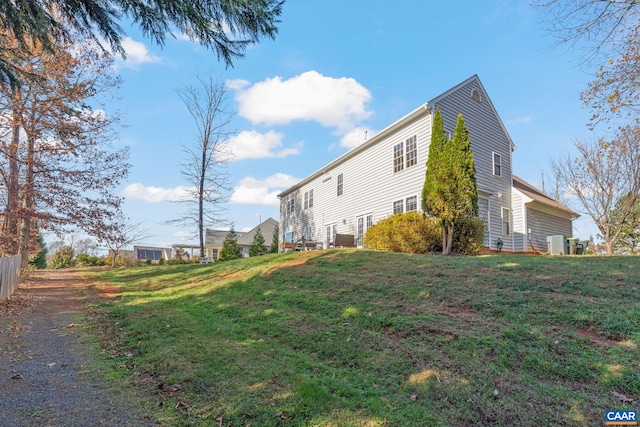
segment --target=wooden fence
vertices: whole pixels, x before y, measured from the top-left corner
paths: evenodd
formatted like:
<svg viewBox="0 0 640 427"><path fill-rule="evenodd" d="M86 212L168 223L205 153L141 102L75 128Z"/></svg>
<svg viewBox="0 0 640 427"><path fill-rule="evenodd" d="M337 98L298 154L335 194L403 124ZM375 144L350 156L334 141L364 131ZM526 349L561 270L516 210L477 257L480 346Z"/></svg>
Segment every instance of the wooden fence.
<svg viewBox="0 0 640 427"><path fill-rule="evenodd" d="M14 256L0 258L0 301L7 299L10 297L18 286L21 260L21 255L12 255Z"/></svg>

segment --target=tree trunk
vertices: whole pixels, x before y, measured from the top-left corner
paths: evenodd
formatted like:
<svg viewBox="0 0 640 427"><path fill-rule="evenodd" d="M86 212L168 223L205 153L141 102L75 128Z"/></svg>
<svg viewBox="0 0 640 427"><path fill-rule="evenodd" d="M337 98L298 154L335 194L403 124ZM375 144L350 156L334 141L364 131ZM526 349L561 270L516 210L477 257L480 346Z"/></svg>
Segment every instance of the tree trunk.
<svg viewBox="0 0 640 427"><path fill-rule="evenodd" d="M449 255L451 252L452 246L453 228L452 224L446 223L442 225L443 241L443 245L442 243L443 248L442 253L444 255Z"/></svg>
<svg viewBox="0 0 640 427"><path fill-rule="evenodd" d="M34 211L33 202L34 168L34 142L32 136L27 135L27 155L25 165L25 170L24 185L22 195L22 218L20 227L18 253L21 255L21 269L25 269L28 267L29 255L29 249L31 241L32 219Z"/></svg>
<svg viewBox="0 0 640 427"><path fill-rule="evenodd" d="M7 185L7 201L5 213L5 218L3 223L2 232L4 243L4 250L10 255L16 255L18 250L17 241L18 234L17 215L19 194L19 164L18 160L19 150L20 126L19 117L20 113L14 110L13 112L14 118L13 132L8 154L9 160L9 173Z"/></svg>

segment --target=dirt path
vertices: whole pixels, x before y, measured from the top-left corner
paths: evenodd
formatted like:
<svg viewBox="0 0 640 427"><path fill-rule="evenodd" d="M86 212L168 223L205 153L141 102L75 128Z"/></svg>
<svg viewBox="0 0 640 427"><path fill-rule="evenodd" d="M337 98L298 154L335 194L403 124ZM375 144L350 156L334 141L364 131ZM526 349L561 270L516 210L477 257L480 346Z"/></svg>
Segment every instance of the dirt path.
<svg viewBox="0 0 640 427"><path fill-rule="evenodd" d="M92 292L92 283L73 270L58 271L40 271L32 274L29 280L23 283L9 301L0 301L0 426L135 426L158 425L147 418L122 395L101 385L99 378L86 364L91 356L80 340L83 302Z"/></svg>

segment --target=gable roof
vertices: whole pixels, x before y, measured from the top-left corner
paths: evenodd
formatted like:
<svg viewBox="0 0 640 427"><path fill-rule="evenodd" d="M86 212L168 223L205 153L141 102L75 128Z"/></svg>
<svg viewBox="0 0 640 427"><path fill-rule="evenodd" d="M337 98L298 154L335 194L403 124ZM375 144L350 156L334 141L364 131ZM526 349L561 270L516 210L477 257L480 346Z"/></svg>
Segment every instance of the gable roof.
<svg viewBox="0 0 640 427"><path fill-rule="evenodd" d="M316 179L341 164L385 139L390 134L419 118L432 113L435 103L474 80L477 81L490 105L492 110L509 141L513 150L515 146L504 125L478 77L476 74L450 89L418 107L409 113L397 120L358 146L350 150L325 166L279 194L277 198L282 198L308 183Z"/></svg>
<svg viewBox="0 0 640 427"><path fill-rule="evenodd" d="M476 82L482 90L484 98L482 102L488 102L492 112L497 119L500 126L502 130L506 136L511 145L512 152L516 147L507 130L485 89L479 78L477 74L474 75L434 98L427 103L435 110L435 104L439 101L445 98L451 94L457 91L461 88L467 85L471 82Z"/></svg>
<svg viewBox="0 0 640 427"><path fill-rule="evenodd" d="M250 246L253 241L253 239L258 228L260 228L265 240L265 245L270 245L272 240L273 232L278 223L273 218L269 218L248 232L236 231L238 245L243 246ZM218 247L222 247L229 230L217 230L207 229L206 231L205 246L214 248Z"/></svg>
<svg viewBox="0 0 640 427"><path fill-rule="evenodd" d="M532 185L517 176L513 175L513 187L533 201L561 210L568 213L575 218L580 217L577 213L560 202L547 195Z"/></svg>
<svg viewBox="0 0 640 427"><path fill-rule="evenodd" d="M252 243L258 228L260 228L262 234L265 240L265 243L267 246L271 244L274 230L277 225L278 227L278 222L271 218L269 218L260 224L249 231L238 237L237 241L239 245L250 246Z"/></svg>

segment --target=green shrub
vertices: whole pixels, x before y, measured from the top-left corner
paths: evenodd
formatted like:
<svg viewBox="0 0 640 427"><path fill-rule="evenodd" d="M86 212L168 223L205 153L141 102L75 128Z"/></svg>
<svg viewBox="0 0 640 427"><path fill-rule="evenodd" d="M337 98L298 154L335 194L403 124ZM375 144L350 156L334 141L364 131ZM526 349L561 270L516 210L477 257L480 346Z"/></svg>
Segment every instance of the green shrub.
<svg viewBox="0 0 640 427"><path fill-rule="evenodd" d="M49 268L54 269L58 269L69 268L74 266L74 252L72 247L68 246L62 246L57 252L53 254L48 264Z"/></svg>
<svg viewBox="0 0 640 427"><path fill-rule="evenodd" d="M102 258L84 253L85 254L79 254L76 258L76 266L100 266L105 265L105 260Z"/></svg>
<svg viewBox="0 0 640 427"><path fill-rule="evenodd" d="M395 215L378 222L367 231L364 242L366 247L370 249L406 253L425 253L441 251L442 247L442 230L436 219L417 212L410 212ZM467 255L477 255L482 252L484 239L484 222L478 219L461 219L455 226L451 252Z"/></svg>
<svg viewBox="0 0 640 427"><path fill-rule="evenodd" d="M417 212L408 212L410 213L397 214L380 221L367 230L364 241L365 246L370 249L388 251L407 253L426 253L436 251L441 248L441 229L436 223L435 219L425 216Z"/></svg>
<svg viewBox="0 0 640 427"><path fill-rule="evenodd" d="M477 255L481 254L484 246L484 236L485 224L482 220L475 218L470 218L466 219L460 219L455 223L452 247L452 252L453 252L465 255Z"/></svg>
<svg viewBox="0 0 640 427"><path fill-rule="evenodd" d="M163 265L165 264L165 260L164 258L160 258L158 262L159 265Z"/></svg>

